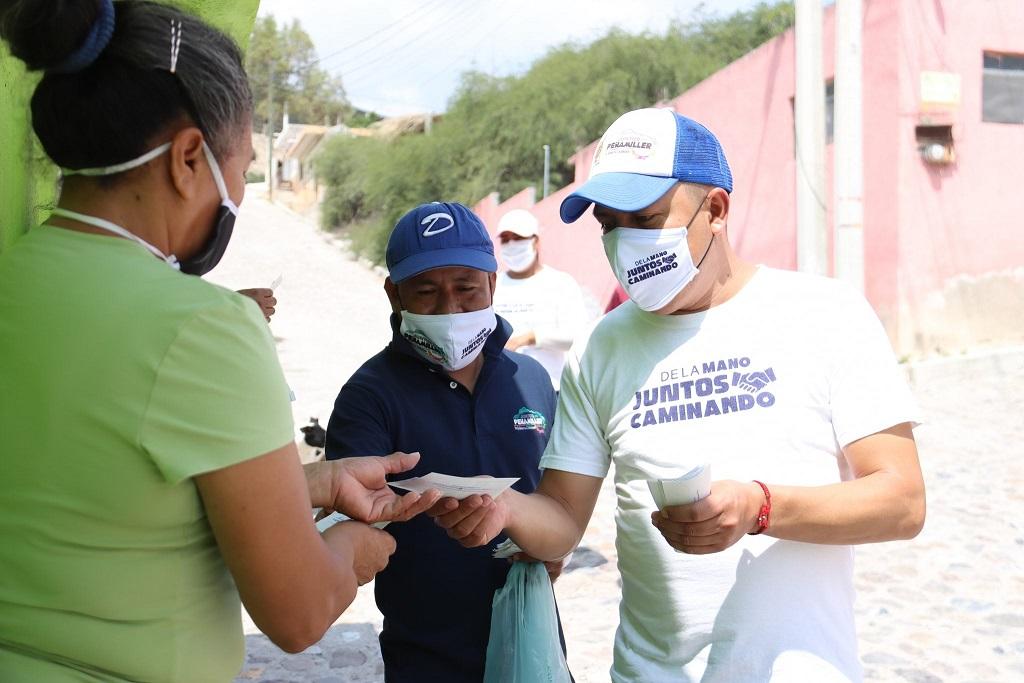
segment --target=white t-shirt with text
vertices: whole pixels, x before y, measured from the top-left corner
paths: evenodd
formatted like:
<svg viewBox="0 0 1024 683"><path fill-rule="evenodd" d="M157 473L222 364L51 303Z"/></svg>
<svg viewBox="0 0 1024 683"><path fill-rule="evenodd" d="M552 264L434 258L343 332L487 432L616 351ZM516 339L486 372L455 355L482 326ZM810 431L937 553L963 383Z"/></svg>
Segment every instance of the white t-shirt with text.
<svg viewBox="0 0 1024 683"><path fill-rule="evenodd" d="M510 322L515 336L532 330L536 338L536 345L520 347L516 350L539 361L551 377L554 388L558 390L566 353L584 326L585 309L581 289L571 275L544 265L532 277L515 279L504 273L499 275L495 290L493 306L496 313Z"/></svg>
<svg viewBox="0 0 1024 683"><path fill-rule="evenodd" d="M835 280L761 267L731 300L702 313L668 316L646 313L629 301L608 314L571 350L562 380L558 415L541 466L603 478L615 463L617 549L623 589L611 680L617 682L846 682L862 680L854 627L853 548L845 545L816 545L748 535L722 553L690 555L675 552L651 524L650 514L656 507L645 480L680 476L698 464L711 463L712 480L764 481L769 485L819 486L853 478L840 447L919 416L917 407L876 314L857 291Z"/></svg>

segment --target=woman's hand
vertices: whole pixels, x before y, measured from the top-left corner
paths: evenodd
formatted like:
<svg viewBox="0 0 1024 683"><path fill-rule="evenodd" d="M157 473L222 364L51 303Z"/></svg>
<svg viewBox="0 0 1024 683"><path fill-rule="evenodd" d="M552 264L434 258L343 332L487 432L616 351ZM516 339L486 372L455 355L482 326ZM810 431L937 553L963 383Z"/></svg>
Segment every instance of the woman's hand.
<svg viewBox="0 0 1024 683"><path fill-rule="evenodd" d="M276 305L277 301L272 290L267 288L254 288L250 289L243 289L236 292L254 300L259 306L267 322L269 322L276 311Z"/></svg>
<svg viewBox="0 0 1024 683"><path fill-rule="evenodd" d="M440 491L432 489L423 494L409 493L400 496L387 486L386 476L407 471L416 465L420 457L418 453L395 453L388 456L379 457L375 456L345 458L330 461L311 463L304 466L312 504L330 511L338 511L354 519L369 523L388 521L406 521L433 506L441 497Z"/></svg>
<svg viewBox="0 0 1024 683"><path fill-rule="evenodd" d="M326 530L322 535L327 545L340 554L351 557L353 561L353 568L360 586L364 585L372 580L378 572L382 571L387 565L390 557L396 549L396 542L390 534L363 523L354 521L346 521L335 525Z"/></svg>

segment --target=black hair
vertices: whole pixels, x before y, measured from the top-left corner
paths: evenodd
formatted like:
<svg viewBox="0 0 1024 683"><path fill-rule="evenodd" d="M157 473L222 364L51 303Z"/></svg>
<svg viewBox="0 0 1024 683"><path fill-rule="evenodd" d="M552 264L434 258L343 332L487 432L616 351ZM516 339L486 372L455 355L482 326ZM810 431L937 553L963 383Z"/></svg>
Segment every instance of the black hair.
<svg viewBox="0 0 1024 683"><path fill-rule="evenodd" d="M183 11L153 2L124 0L114 3L115 24L110 42L89 66L69 74L47 71L59 66L86 41L107 0L15 0L0 12L0 36L8 42L12 54L23 61L29 70L45 72L31 99L32 125L46 153L60 167L74 169L108 166L130 160L147 152L153 137L177 120L189 119L203 131L204 137L216 157L223 160L233 148L252 116L252 96L239 48L228 36ZM171 72L172 22L181 24L181 37L175 72Z"/></svg>

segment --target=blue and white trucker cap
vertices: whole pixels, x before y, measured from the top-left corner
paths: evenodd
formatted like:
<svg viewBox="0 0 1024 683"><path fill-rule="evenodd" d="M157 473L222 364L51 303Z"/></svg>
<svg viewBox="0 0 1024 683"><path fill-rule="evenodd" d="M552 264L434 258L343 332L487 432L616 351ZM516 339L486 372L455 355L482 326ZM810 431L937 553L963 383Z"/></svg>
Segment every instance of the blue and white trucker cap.
<svg viewBox="0 0 1024 683"><path fill-rule="evenodd" d="M487 272L496 272L497 265L491 240L483 223L470 209L461 204L433 202L421 205L405 214L397 223L389 238L385 258L392 282L397 283L431 269L455 266L468 267Z"/></svg>
<svg viewBox="0 0 1024 683"><path fill-rule="evenodd" d="M574 222L594 203L624 212L637 211L653 204L678 182L701 183L732 191L732 175L720 143L710 131L698 122L665 108L646 108L632 111L622 115L610 126L598 144L592 164L589 179L577 190L565 198L560 207L561 219L567 223Z"/></svg>

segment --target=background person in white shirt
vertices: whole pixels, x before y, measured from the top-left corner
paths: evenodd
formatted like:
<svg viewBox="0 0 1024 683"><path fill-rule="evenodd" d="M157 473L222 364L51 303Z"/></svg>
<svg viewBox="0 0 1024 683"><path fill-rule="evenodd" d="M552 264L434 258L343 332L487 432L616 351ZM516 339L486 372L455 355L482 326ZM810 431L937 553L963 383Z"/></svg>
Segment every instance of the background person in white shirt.
<svg viewBox="0 0 1024 683"><path fill-rule="evenodd" d="M505 214L499 222L499 253L507 271L499 275L494 298L494 310L513 325L513 335L505 345L506 350L519 352L538 360L548 373L557 392L567 352L585 322L586 312L580 287L569 274L543 264L540 255L540 227L537 220L528 210L516 209Z"/></svg>
<svg viewBox="0 0 1024 683"><path fill-rule="evenodd" d="M526 552L544 561L559 558L578 544L588 524L604 477L615 464L617 545L622 592L611 679L615 682L788 683L854 683L862 680L853 615L853 545L915 537L924 524L925 493L912 430L918 411L880 322L861 294L837 280L755 266L736 255L727 239L732 177L719 141L704 126L669 109L642 109L620 116L599 142L588 182L561 203L562 220L573 223L593 204L610 264L629 298L574 344L562 377L558 416L540 465L545 471L535 493L442 500L428 512L464 546L482 545L503 530ZM704 462L711 464L711 495L695 503L657 508L646 480L678 477Z"/></svg>

